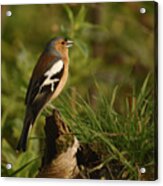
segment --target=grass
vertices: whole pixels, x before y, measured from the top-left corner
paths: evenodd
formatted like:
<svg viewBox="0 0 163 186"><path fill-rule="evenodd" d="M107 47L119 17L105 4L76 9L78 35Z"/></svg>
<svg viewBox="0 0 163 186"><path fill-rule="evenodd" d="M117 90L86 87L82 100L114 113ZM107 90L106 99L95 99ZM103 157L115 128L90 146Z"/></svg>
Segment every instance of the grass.
<svg viewBox="0 0 163 186"><path fill-rule="evenodd" d="M89 98L86 102L82 97L78 96L77 100L73 103L75 108L71 107L73 101L71 96L67 95L61 97L57 106L61 112L65 121L70 127L72 131L77 137L82 145L88 145L91 150L98 156L98 160L96 168L91 166L96 162L90 163L86 169L91 174L88 174L90 178L97 178L95 175L96 169L103 171L105 169L105 174L98 178L112 179L143 179L139 169L144 166L147 170L146 176L150 179L154 178L150 176L154 174L154 168L155 164L154 159L154 127L155 125L153 117L154 113L153 97L150 89L148 85L150 75L148 75L145 80L137 96L134 96L130 98L123 98L125 107L124 113L119 113L115 108L115 102L117 97L118 87L117 85L114 89L110 101L99 91L99 95L93 99L97 100L95 109L89 103ZM108 166L111 170L112 178L107 171L106 172ZM118 171L118 174L115 172Z"/></svg>

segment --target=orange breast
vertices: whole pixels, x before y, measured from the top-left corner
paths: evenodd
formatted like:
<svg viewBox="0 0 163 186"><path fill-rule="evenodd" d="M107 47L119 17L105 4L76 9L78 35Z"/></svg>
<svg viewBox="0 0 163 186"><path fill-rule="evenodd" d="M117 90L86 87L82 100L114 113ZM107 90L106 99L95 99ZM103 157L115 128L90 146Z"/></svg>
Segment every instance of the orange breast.
<svg viewBox="0 0 163 186"><path fill-rule="evenodd" d="M69 64L65 65L63 75L56 89L54 95L53 93L52 99L55 99L60 93L64 87L67 81L68 77L68 65Z"/></svg>

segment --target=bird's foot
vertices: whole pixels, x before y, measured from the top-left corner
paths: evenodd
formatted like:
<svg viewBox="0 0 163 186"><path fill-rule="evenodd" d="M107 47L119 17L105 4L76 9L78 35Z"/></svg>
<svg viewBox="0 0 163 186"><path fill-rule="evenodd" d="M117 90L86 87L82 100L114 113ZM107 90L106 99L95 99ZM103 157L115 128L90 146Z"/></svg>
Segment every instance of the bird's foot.
<svg viewBox="0 0 163 186"><path fill-rule="evenodd" d="M49 103L47 107L52 110L57 110L57 109L53 104Z"/></svg>

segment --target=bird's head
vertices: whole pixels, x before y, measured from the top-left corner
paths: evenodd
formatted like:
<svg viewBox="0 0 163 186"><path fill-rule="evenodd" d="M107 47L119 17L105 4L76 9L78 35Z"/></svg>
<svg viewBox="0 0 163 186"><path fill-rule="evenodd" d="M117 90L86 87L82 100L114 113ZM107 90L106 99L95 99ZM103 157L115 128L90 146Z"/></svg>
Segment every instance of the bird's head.
<svg viewBox="0 0 163 186"><path fill-rule="evenodd" d="M61 54L62 56L62 54L66 54L68 52L68 48L72 46L73 45L73 41L67 39L67 38L62 37L58 37L56 38L51 40L49 45L50 47L50 49L55 50Z"/></svg>

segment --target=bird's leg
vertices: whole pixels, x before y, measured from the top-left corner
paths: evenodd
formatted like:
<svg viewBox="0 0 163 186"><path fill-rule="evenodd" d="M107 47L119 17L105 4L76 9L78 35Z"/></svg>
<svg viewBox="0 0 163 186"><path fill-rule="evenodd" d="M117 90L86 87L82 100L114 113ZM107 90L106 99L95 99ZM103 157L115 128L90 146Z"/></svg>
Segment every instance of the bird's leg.
<svg viewBox="0 0 163 186"><path fill-rule="evenodd" d="M51 114L52 109L53 110L57 110L57 108L51 103L47 103L47 106L45 107L43 111L43 115L46 117Z"/></svg>
<svg viewBox="0 0 163 186"><path fill-rule="evenodd" d="M57 107L55 107L52 103L48 103L47 105L47 109L51 111L53 110L58 111L59 111Z"/></svg>
<svg viewBox="0 0 163 186"><path fill-rule="evenodd" d="M51 114L50 110L46 107L43 111L42 114L46 117Z"/></svg>
<svg viewBox="0 0 163 186"><path fill-rule="evenodd" d="M50 109L54 110L58 110L57 109L52 103L48 103L47 107Z"/></svg>

